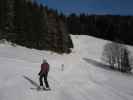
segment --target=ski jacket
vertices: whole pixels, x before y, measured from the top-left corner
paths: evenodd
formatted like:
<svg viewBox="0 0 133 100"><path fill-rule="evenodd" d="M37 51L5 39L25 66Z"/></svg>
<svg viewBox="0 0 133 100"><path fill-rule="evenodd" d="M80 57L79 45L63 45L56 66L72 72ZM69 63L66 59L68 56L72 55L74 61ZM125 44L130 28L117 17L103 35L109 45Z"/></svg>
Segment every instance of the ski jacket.
<svg viewBox="0 0 133 100"><path fill-rule="evenodd" d="M41 65L41 72L40 70L39 75L46 74L49 72L49 64L48 63L44 63L42 64Z"/></svg>

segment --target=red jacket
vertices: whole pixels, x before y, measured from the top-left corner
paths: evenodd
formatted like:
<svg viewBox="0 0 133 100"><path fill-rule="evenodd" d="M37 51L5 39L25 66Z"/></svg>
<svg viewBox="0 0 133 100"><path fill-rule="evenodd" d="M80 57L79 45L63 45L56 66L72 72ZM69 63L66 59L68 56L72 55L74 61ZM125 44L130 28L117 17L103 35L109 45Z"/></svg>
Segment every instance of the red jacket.
<svg viewBox="0 0 133 100"><path fill-rule="evenodd" d="M44 63L42 64L41 65L41 69L39 73L39 75L46 74L49 72L49 64L48 63Z"/></svg>

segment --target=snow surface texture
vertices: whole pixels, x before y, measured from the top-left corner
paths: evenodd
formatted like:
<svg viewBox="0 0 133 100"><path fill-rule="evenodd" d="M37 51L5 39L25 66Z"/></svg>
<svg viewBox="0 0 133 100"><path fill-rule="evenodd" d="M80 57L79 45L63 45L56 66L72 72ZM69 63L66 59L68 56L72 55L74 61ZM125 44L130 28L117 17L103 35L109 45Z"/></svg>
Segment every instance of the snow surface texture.
<svg viewBox="0 0 133 100"><path fill-rule="evenodd" d="M101 67L105 65L100 61L103 47L108 41L102 40L84 35L80 36L77 35L72 37L74 44L74 48L72 53L68 55L64 54L63 55L59 55L55 53L47 51L41 51L18 46L14 47L8 43L0 44L0 100L133 100L133 75L121 74L123 73L111 71ZM43 58L48 60L50 64L50 72L48 78L49 83L52 90L50 91L36 91L37 86L39 85L38 78L38 73L40 69L40 65ZM130 47L131 51L133 48Z"/></svg>

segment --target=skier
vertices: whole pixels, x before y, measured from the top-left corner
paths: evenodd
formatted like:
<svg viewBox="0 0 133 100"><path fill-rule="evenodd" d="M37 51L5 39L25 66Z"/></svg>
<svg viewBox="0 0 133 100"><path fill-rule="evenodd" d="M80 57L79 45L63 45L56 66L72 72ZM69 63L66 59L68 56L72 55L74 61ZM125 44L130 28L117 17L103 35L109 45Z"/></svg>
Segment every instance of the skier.
<svg viewBox="0 0 133 100"><path fill-rule="evenodd" d="M37 74L41 77L39 78L40 84L40 89L50 89L47 79L48 74L49 70L49 65L47 61L45 60L43 60L43 63L41 65L41 69L39 73ZM44 82L46 87L47 88L43 87L43 78L44 80Z"/></svg>

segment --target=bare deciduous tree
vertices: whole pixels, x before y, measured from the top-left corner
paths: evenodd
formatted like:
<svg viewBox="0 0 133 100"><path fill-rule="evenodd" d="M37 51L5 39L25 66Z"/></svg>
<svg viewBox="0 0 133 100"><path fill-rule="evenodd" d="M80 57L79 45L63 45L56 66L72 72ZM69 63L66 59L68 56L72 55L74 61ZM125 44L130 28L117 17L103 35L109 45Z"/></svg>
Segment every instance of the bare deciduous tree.
<svg viewBox="0 0 133 100"><path fill-rule="evenodd" d="M123 72L130 72L132 68L131 67L129 57L130 52L129 51L125 46L119 43L111 42L112 43L107 43L104 47L104 49L102 59L107 62L110 66L111 68L119 70Z"/></svg>

